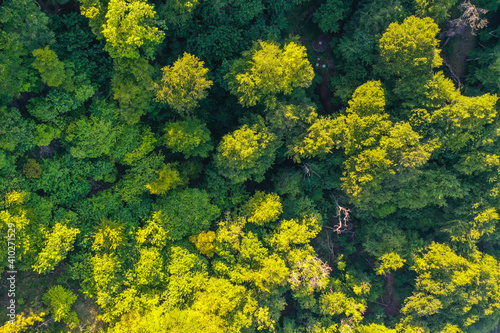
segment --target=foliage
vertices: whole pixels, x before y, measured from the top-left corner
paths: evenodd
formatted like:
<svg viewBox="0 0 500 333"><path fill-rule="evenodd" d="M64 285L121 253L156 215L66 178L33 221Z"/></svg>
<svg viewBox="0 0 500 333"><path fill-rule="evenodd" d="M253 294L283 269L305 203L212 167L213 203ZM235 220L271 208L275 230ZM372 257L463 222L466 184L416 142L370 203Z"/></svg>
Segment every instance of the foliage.
<svg viewBox="0 0 500 333"><path fill-rule="evenodd" d="M156 27L149 25L156 14L152 6L145 1L141 0L110 0L107 7L106 18L106 22L102 27L102 33L107 42L105 48L113 58L129 58L136 59L141 57L139 50L143 50L145 57L152 58L155 48L163 39L164 33Z"/></svg>
<svg viewBox="0 0 500 333"><path fill-rule="evenodd" d="M40 72L41 76L43 82L52 87L56 87L61 85L64 81L66 86L68 85L67 80L72 80L66 76L64 65L58 58L54 51L50 50L48 46L43 49L35 49L32 53L35 58L35 60L32 65Z"/></svg>
<svg viewBox="0 0 500 333"><path fill-rule="evenodd" d="M158 174L158 178L152 182L144 186L149 189L150 193L158 195L160 194L164 194L171 189L173 189L179 185L183 184L183 180L182 180L178 171L170 164L167 164L164 168L157 172Z"/></svg>
<svg viewBox="0 0 500 333"><path fill-rule="evenodd" d="M220 174L228 178L235 183L242 182L250 178L258 182L264 180L264 174L274 161L276 149L279 147L279 142L277 142L276 137L273 133L269 133L265 128L261 129L255 124L252 128L244 124L241 128L230 134L225 135L217 148L217 152L214 158L216 166Z"/></svg>
<svg viewBox="0 0 500 333"><path fill-rule="evenodd" d="M498 112L498 0L459 3L455 0L206 0L149 1L145 0L0 0L0 230L6 251L0 252L1 272L17 271L15 296L17 316L0 313L1 332L53 331L286 333L367 332L491 332L500 323L500 235L498 228L500 205L500 124ZM314 51L318 39L329 45L325 52ZM460 45L462 32L469 41Z"/></svg>
<svg viewBox="0 0 500 333"><path fill-rule="evenodd" d="M56 223L49 234L46 235L45 245L41 252L38 255L37 263L32 268L39 273L45 273L54 269L55 266L61 262L72 248L76 237L80 232L77 228L72 228L60 223Z"/></svg>
<svg viewBox="0 0 500 333"><path fill-rule="evenodd" d="M464 331L471 332L488 322L495 323L499 322L494 309L498 307L500 300L500 295L496 289L500 275L497 262L493 257L476 252L470 259L460 256L445 244L433 243L425 251L421 257L415 258L415 264L413 268L417 274L416 289L412 295L406 299L402 312L407 316L406 320L419 322L420 318L433 315L432 320L426 320L425 324L432 330L441 330L448 324L455 325Z"/></svg>
<svg viewBox="0 0 500 333"><path fill-rule="evenodd" d="M380 259L381 262L379 268L378 266L377 274L382 275L388 274L390 272L394 270L396 270L400 268L404 265L405 260L403 259L396 253L390 252L392 253L387 253L383 255Z"/></svg>
<svg viewBox="0 0 500 333"><path fill-rule="evenodd" d="M287 95L291 94L294 89L300 87L308 87L311 83L314 76L313 69L306 57L305 47L292 42L284 45L282 50L279 45L272 42L260 42L255 44L251 50L244 53L242 58L234 62L229 73L226 77L231 93L237 96L240 103L244 106L253 106L258 103L262 103L268 107L272 107L276 105L276 95L281 94Z"/></svg>
<svg viewBox="0 0 500 333"><path fill-rule="evenodd" d="M424 17L430 17L438 23L442 23L448 18L450 9L457 3L457 0L416 0L417 12L419 16Z"/></svg>
<svg viewBox="0 0 500 333"><path fill-rule="evenodd" d="M215 220L220 214L220 209L216 206L211 204L207 193L202 190L189 188L184 190L173 192L166 196L158 200L152 209L158 214L157 218L168 234L168 237L173 240L179 240L187 236L197 234L209 228L211 222Z"/></svg>
<svg viewBox="0 0 500 333"><path fill-rule="evenodd" d="M80 158L96 158L105 155L109 155L117 140L117 137L120 133L122 127L114 127L110 121L108 121L94 117L89 118L83 117L68 126L66 130L66 140L72 143L72 146L70 152L73 157Z"/></svg>
<svg viewBox="0 0 500 333"><path fill-rule="evenodd" d="M189 237L189 240L194 243L199 252L209 258L213 257L214 253L214 248L215 250L213 243L215 240L216 236L214 231L208 230L210 231L203 231L197 235L193 235Z"/></svg>
<svg viewBox="0 0 500 333"><path fill-rule="evenodd" d="M23 174L29 179L36 179L40 178L41 172L41 166L36 160L32 159L28 159L28 160L23 166Z"/></svg>
<svg viewBox="0 0 500 333"><path fill-rule="evenodd" d="M0 107L0 114L2 121L0 124L0 148L10 151L18 151L23 152L33 147L33 135L34 123L22 117L18 109L14 108Z"/></svg>
<svg viewBox="0 0 500 333"><path fill-rule="evenodd" d="M379 46L385 72L398 76L415 76L424 73L428 73L433 67L438 67L442 64L442 60L439 54L439 50L436 48L438 41L435 37L439 30L438 26L434 23L432 19L427 17L422 19L414 16L410 16L404 20L403 24L391 23L386 31L380 40Z"/></svg>
<svg viewBox="0 0 500 333"><path fill-rule="evenodd" d="M127 124L134 124L138 122L141 116L148 108L151 101L153 85L152 77L153 69L146 59L136 59L120 58L115 60L114 67L114 73L111 82L111 87L114 93L114 99L118 101L120 106L120 112L122 116Z"/></svg>
<svg viewBox="0 0 500 333"><path fill-rule="evenodd" d="M349 14L350 8L350 0L327 0L315 11L314 16L315 21L323 32L328 33L336 33L340 31L340 26L339 21L342 21Z"/></svg>
<svg viewBox="0 0 500 333"><path fill-rule="evenodd" d="M71 315L71 308L77 297L73 293L72 291L66 289L60 285L56 285L48 290L43 296L43 300L46 305L50 307L55 321L67 320Z"/></svg>
<svg viewBox="0 0 500 333"><path fill-rule="evenodd" d="M208 157L209 152L213 150L213 145L210 136L210 132L207 128L206 125L196 118L188 118L187 120L170 123L167 124L164 129L165 135L165 145L174 152L180 152L184 154L186 159L196 155L204 158Z"/></svg>
<svg viewBox="0 0 500 333"><path fill-rule="evenodd" d="M163 75L161 80L156 90L156 100L166 103L177 112L181 114L191 114L198 105L199 100L205 98L208 94L206 90L212 86L213 82L207 78L208 69L203 67L204 63L195 56L185 52L182 57L177 60L172 66L167 66L162 69Z"/></svg>
<svg viewBox="0 0 500 333"><path fill-rule="evenodd" d="M262 225L267 223L276 221L282 212L282 207L279 196L275 194L266 194L263 192L257 192L242 208L243 215L247 218L248 222L257 224Z"/></svg>

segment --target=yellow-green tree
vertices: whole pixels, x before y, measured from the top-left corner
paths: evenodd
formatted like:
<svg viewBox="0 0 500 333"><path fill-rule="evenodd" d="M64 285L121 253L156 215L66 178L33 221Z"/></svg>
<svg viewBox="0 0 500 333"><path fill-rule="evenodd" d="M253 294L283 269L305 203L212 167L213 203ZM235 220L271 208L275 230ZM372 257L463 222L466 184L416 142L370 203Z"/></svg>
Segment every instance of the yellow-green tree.
<svg viewBox="0 0 500 333"><path fill-rule="evenodd" d="M405 304L401 311L405 316L401 323L424 327L433 332L439 332L447 326L455 326L465 332L488 332L497 324L500 317L498 310L500 306L500 291L498 287L500 279L500 269L497 261L494 257L476 251L468 258L459 255L445 244L433 243L420 254L415 256L413 269L417 274L415 289L412 295L405 300Z"/></svg>
<svg viewBox="0 0 500 333"><path fill-rule="evenodd" d="M48 46L42 49L35 49L32 53L35 58L34 62L32 63L33 67L37 69L40 72L42 81L43 82L52 87L57 87L62 85L65 87L71 87L71 77L68 77L66 74L64 63L59 60L57 54L53 51L51 51Z"/></svg>
<svg viewBox="0 0 500 333"><path fill-rule="evenodd" d="M156 89L156 99L161 102L166 103L177 112L184 115L191 114L198 105L199 101L207 96L208 92L207 90L212 86L213 82L207 78L208 69L203 66L204 62L199 60L197 57L188 53L184 53L182 57L177 60L172 66L167 66L162 69L163 75L161 80Z"/></svg>
<svg viewBox="0 0 500 333"><path fill-rule="evenodd" d="M44 273L51 270L66 257L67 253L72 250L75 239L80 232L77 228L68 227L64 224L60 223L56 223L50 232L46 234L46 239L44 248L38 255L38 257L33 269L39 273Z"/></svg>
<svg viewBox="0 0 500 333"><path fill-rule="evenodd" d="M259 191L242 207L242 211L245 217L247 217L248 222L253 223L260 225L267 223L276 221L281 213L283 212L282 207L279 196L276 194L268 194Z"/></svg>
<svg viewBox="0 0 500 333"><path fill-rule="evenodd" d="M102 32L107 42L105 48L113 58L132 58L136 59L141 56L140 49L147 58L152 58L156 47L164 39L164 33L156 27L152 26L152 22L155 17L156 13L153 6L148 4L145 0L110 0L107 7L106 18L106 22L102 27Z"/></svg>
<svg viewBox="0 0 500 333"><path fill-rule="evenodd" d="M71 328L74 328L79 322L76 312L70 310L77 297L72 291L66 289L60 285L57 285L50 288L43 296L43 302L50 308L55 321L58 322L62 320Z"/></svg>
<svg viewBox="0 0 500 333"><path fill-rule="evenodd" d="M395 23L391 23L379 42L380 50L384 73L394 75L400 77L406 77L417 76L429 73L433 67L439 67L442 63L442 59L439 55L440 51L437 47L439 41L435 38L440 29L437 24L429 17L421 18L410 16L404 20L403 24Z"/></svg>
<svg viewBox="0 0 500 333"><path fill-rule="evenodd" d="M164 129L165 133L164 137L166 146L174 152L180 152L184 154L186 159L192 156L199 156L204 158L208 157L210 151L213 150L213 145L210 136L210 132L207 128L206 125L196 118L188 118L188 120L169 123L168 122Z"/></svg>
<svg viewBox="0 0 500 333"><path fill-rule="evenodd" d="M243 182L248 179L252 179L260 183L264 178L264 174L271 166L275 158L276 151L280 144L273 133L268 132L266 128L261 128L257 125L250 127L244 124L240 129L224 136L218 147L214 158L216 166L220 174L228 178L234 183Z"/></svg>
<svg viewBox="0 0 500 333"><path fill-rule="evenodd" d="M231 93L238 97L241 104L245 106L252 106L261 103L269 107L276 106L276 98L278 94L290 95L296 87L308 87L312 82L314 75L313 69L307 58L306 48L294 42L286 43L282 49L277 43L260 41L254 45L252 49L243 53L243 57L235 61L226 77Z"/></svg>

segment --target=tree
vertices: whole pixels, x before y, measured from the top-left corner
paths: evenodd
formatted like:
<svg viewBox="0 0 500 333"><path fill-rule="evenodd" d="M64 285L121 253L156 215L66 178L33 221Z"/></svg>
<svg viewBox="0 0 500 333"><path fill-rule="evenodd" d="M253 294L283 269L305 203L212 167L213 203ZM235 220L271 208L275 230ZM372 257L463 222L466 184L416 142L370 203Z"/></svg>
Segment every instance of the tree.
<svg viewBox="0 0 500 333"><path fill-rule="evenodd" d="M55 139L59 139L61 136L62 130L57 127L45 124L37 124L35 126L34 139L34 143L38 146L48 146Z"/></svg>
<svg viewBox="0 0 500 333"><path fill-rule="evenodd" d="M22 270L30 270L32 265L36 262L38 253L43 246L44 241L43 229L47 227L46 221L36 221L27 209L19 205L24 203L24 201L18 202L9 209L0 211L0 226L2 234L6 235L9 234L8 229L15 228L15 240L16 244L15 251L15 266ZM0 255L0 259L5 263L7 263L8 255L7 251L4 251L4 253Z"/></svg>
<svg viewBox="0 0 500 333"><path fill-rule="evenodd" d="M60 223L56 223L49 234L46 234L46 239L44 248L38 255L38 257L33 269L39 273L44 273L51 270L65 258L69 251L71 251L76 237L81 231L76 228L72 228Z"/></svg>
<svg viewBox="0 0 500 333"><path fill-rule="evenodd" d="M297 136L292 143L288 146L288 150L287 154L291 156L295 162L300 163L303 158L311 158L319 156L323 157L328 154L332 153L332 149L337 147L340 145L340 141L335 139L344 131L345 121L343 117L333 119L329 117L318 117L307 129L305 135Z"/></svg>
<svg viewBox="0 0 500 333"><path fill-rule="evenodd" d="M54 33L48 28L49 18L34 2L29 0L8 0L1 3L0 10L0 99L2 103L9 103L12 98L17 98L21 92L33 91L38 85L36 71L34 71L30 65L32 61L31 52L36 49L42 48L54 42Z"/></svg>
<svg viewBox="0 0 500 333"><path fill-rule="evenodd" d="M487 125L492 123L496 120L497 112L495 106L498 100L498 96L489 94L485 94L480 96L472 97L463 96L459 95L455 100L432 113L431 122L437 124L436 129L440 136L443 143L443 149L457 152L467 146L469 142L474 140L474 136L483 131Z"/></svg>
<svg viewBox="0 0 500 333"><path fill-rule="evenodd" d="M152 182L145 185L146 188L148 188L151 194L155 194L157 195L164 194L168 191L175 188L180 185L185 184L179 173L176 169L174 164L169 163L165 166L159 171L157 171L159 177Z"/></svg>
<svg viewBox="0 0 500 333"><path fill-rule="evenodd" d="M328 0L322 4L314 13L314 22L317 23L321 30L326 33L335 33L339 32L340 28L339 22L346 18L350 11L351 1L349 0Z"/></svg>
<svg viewBox="0 0 500 333"><path fill-rule="evenodd" d="M266 129L255 125L252 128L245 124L244 126L230 134L225 135L217 148L217 152L214 157L215 164L220 174L228 178L234 183L243 182L250 178L258 182L264 180L264 174L274 161L276 151L280 144L273 133L269 133Z"/></svg>
<svg viewBox="0 0 500 333"><path fill-rule="evenodd" d="M166 167L163 156L154 153L148 155L137 161L134 164L132 168L128 169L126 173L117 185L116 190L124 201L128 203L135 203L139 202L142 195L147 191L151 191L145 186L152 183L159 179L159 172ZM163 179L168 181L169 178Z"/></svg>
<svg viewBox="0 0 500 333"><path fill-rule="evenodd" d="M449 16L449 12L452 7L459 1L457 0L416 0L417 10L417 14L421 17L429 17L435 20L439 24L444 22Z"/></svg>
<svg viewBox="0 0 500 333"><path fill-rule="evenodd" d="M153 206L153 210L159 214L158 217L159 221L166 231L169 239L174 240L180 240L185 237L197 234L209 228L211 223L220 215L220 209L216 206L211 204L207 193L203 190L187 188L183 190L172 192L166 196L158 200Z"/></svg>
<svg viewBox="0 0 500 333"><path fill-rule="evenodd" d="M384 73L388 73L400 77L412 77L430 73L432 68L438 67L442 64L442 60L439 54L440 50L436 48L439 41L435 38L439 30L438 26L432 19L427 17L422 19L414 16L410 16L404 20L403 24L395 23L391 23L379 42L379 46Z"/></svg>
<svg viewBox="0 0 500 333"><path fill-rule="evenodd" d="M34 146L34 140L33 136L34 126L33 122L23 117L17 108L0 107L0 116L2 120L0 123L0 148L3 149L14 152L15 151L24 152L30 149Z"/></svg>
<svg viewBox="0 0 500 333"><path fill-rule="evenodd" d="M43 49L35 49L32 53L35 58L35 60L32 65L39 71L41 75L42 81L51 87L55 87L60 86L64 82L66 83L68 79L65 72L64 63L60 61L54 51L50 50L48 46Z"/></svg>
<svg viewBox="0 0 500 333"><path fill-rule="evenodd" d="M154 7L150 5L144 0L110 0L108 4L108 9L106 15L106 22L102 27L102 33L107 42L105 48L113 58L129 58L136 59L141 57L139 50L142 49L146 58L152 58L154 54L155 48L164 38L164 32L150 25L156 14Z"/></svg>
<svg viewBox="0 0 500 333"><path fill-rule="evenodd" d="M51 311L56 322L63 320L72 328L76 327L78 323L78 319L75 312L70 310L77 297L72 291L66 289L60 285L57 285L50 288L43 296L43 301L46 305L50 307Z"/></svg>
<svg viewBox="0 0 500 333"><path fill-rule="evenodd" d="M81 283L90 287L84 288L84 293L96 299L96 301L101 307L105 307L111 303L113 296L115 296L122 284L122 279L121 275L122 267L122 263L114 252L93 255L89 263L90 272L85 278L85 280Z"/></svg>
<svg viewBox="0 0 500 333"><path fill-rule="evenodd" d="M102 28L106 21L106 17L108 0L78 0L80 4L80 10L82 15L89 19L89 25L92 31L98 39L103 39Z"/></svg>
<svg viewBox="0 0 500 333"><path fill-rule="evenodd" d="M412 269L417 273L416 287L412 295L405 300L405 304L401 311L406 317L402 322L428 327L431 331L440 331L447 326L454 325L465 332L489 331L497 324L500 318L498 311L500 304L500 292L497 287L500 279L500 271L497 260L488 255L475 251L470 258L460 256L445 244L433 243L420 254L416 256Z"/></svg>
<svg viewBox="0 0 500 333"><path fill-rule="evenodd" d="M169 123L168 122L164 129L165 134L164 137L166 146L176 152L180 152L184 154L186 159L195 156L206 158L213 149L213 145L210 136L210 132L207 128L206 125L196 118L188 118L188 120Z"/></svg>
<svg viewBox="0 0 500 333"><path fill-rule="evenodd" d="M385 275L402 267L406 261L406 260L401 258L398 253L391 252L383 255L380 259L380 264L377 270L377 274L380 275Z"/></svg>
<svg viewBox="0 0 500 333"><path fill-rule="evenodd" d="M153 94L153 84L152 75L155 69L144 59L136 59L121 58L115 59L114 66L114 73L112 77L111 84L114 99L118 101L120 106L120 111L127 124L136 124L150 105Z"/></svg>
<svg viewBox="0 0 500 333"><path fill-rule="evenodd" d="M169 275L169 283L165 292L166 298L165 307L170 310L181 309L187 307L193 300L197 291L201 290L206 283L208 275L207 270L207 261L200 256L190 252L185 248L177 246L172 246L168 252L168 256L169 260L167 264L167 271Z"/></svg>
<svg viewBox="0 0 500 333"><path fill-rule="evenodd" d="M282 207L279 196L275 194L266 194L263 192L257 192L242 208L243 215L247 218L248 222L257 224L262 225L267 223L276 221L281 213L283 212Z"/></svg>
<svg viewBox="0 0 500 333"><path fill-rule="evenodd" d="M153 247L149 248L141 248L139 251L139 257L133 268L127 274L130 282L137 286L147 286L154 287L166 281L166 275L163 257L158 248Z"/></svg>
<svg viewBox="0 0 500 333"><path fill-rule="evenodd" d="M27 107L29 113L40 121L51 123L60 129L63 129L67 123L67 119L61 116L76 109L84 103L77 100L74 95L66 91L58 89L53 89L44 97L37 97L31 99Z"/></svg>
<svg viewBox="0 0 500 333"><path fill-rule="evenodd" d="M28 159L28 161L23 166L23 174L29 179L36 179L40 178L41 172L41 167L39 163L34 159Z"/></svg>
<svg viewBox="0 0 500 333"><path fill-rule="evenodd" d="M36 4L28 0L8 0L3 2L0 8L0 22L2 25L2 29L17 40L21 42L26 51L30 53L34 50L50 45L54 42L54 33L48 28L49 18Z"/></svg>
<svg viewBox="0 0 500 333"><path fill-rule="evenodd" d="M186 24L192 17L196 8L200 3L198 0L173 0L175 1L170 1L161 6L159 12L159 16L167 21L168 26L178 28Z"/></svg>
<svg viewBox="0 0 500 333"><path fill-rule="evenodd" d="M127 126L122 133L122 136L119 140L118 144L129 144L136 147L132 151L130 147L122 147L126 153L123 155L120 154L124 163L130 165L134 165L142 159L146 158L156 147L157 140L155 135L149 127L140 128L133 126ZM136 144L140 142L140 146ZM128 129L131 132L127 132Z"/></svg>
<svg viewBox="0 0 500 333"><path fill-rule="evenodd" d="M209 70L203 67L204 62L199 60L197 57L185 52L182 57L177 60L172 66L167 66L162 69L163 75L161 81L156 88L156 100L167 104L177 112L182 115L191 114L198 105L199 100L205 98L208 94L207 90L212 86L213 82L206 77Z"/></svg>
<svg viewBox="0 0 500 333"><path fill-rule="evenodd" d="M124 229L122 225L115 221L112 221L107 219L103 219L100 223L97 231L94 236L94 241L92 245L92 250L97 251L115 251L118 247L122 245L124 241Z"/></svg>
<svg viewBox="0 0 500 333"><path fill-rule="evenodd" d="M97 118L98 117L82 117L68 126L66 130L66 141L73 143L70 152L73 157L80 158L96 158L105 155L109 155L117 141L117 138L121 133L123 126L113 126L112 122Z"/></svg>
<svg viewBox="0 0 500 333"><path fill-rule="evenodd" d="M215 249L213 243L215 241L216 235L214 231L208 230L210 231L203 231L199 234L190 236L189 239L192 243L194 243L199 252L209 258L212 258L215 252Z"/></svg>
<svg viewBox="0 0 500 333"><path fill-rule="evenodd" d="M290 95L296 87L308 87L311 83L314 76L313 69L307 58L305 47L293 42L288 43L280 50L280 46L272 42L265 42L261 41L254 45L252 49L243 53L243 58L235 61L232 66L230 71L226 76L231 93L238 97L240 103L244 106L253 106L260 102L269 108L276 106L276 96L279 94Z"/></svg>

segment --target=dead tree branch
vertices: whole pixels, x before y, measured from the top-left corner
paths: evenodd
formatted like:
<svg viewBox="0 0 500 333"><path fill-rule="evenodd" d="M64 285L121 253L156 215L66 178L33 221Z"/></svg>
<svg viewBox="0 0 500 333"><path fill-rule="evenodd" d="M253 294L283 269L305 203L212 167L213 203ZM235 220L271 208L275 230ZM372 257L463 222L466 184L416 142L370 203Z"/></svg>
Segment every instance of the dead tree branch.
<svg viewBox="0 0 500 333"><path fill-rule="evenodd" d="M348 230L349 226L350 216L350 211L352 210L343 207L339 205L338 201L334 195L333 196L333 192L331 195L335 201L336 207L336 214L334 217L338 219L338 223L332 229L339 234Z"/></svg>

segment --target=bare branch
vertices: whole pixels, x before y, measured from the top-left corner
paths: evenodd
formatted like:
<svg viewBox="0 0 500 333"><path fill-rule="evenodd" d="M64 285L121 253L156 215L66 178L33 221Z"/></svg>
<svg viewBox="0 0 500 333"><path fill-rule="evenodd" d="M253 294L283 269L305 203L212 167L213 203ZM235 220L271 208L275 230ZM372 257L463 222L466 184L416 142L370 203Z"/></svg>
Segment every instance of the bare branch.
<svg viewBox="0 0 500 333"><path fill-rule="evenodd" d="M339 205L338 201L332 192L331 194L335 201L337 214L335 216L338 220L338 224L335 225L333 229L337 234L341 234L343 232L347 231L349 226L348 223L350 220L350 211L352 210L343 207Z"/></svg>

